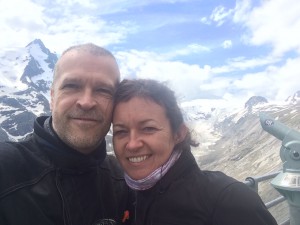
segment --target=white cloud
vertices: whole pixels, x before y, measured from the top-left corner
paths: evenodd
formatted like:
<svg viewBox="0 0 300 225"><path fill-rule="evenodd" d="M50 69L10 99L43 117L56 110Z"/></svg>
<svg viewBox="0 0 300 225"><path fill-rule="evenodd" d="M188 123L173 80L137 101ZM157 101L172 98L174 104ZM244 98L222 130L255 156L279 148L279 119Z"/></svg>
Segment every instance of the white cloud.
<svg viewBox="0 0 300 225"><path fill-rule="evenodd" d="M232 86L233 89L238 90L242 90L242 92L246 92L247 93L251 92L250 96L251 95L262 95L267 97L266 95L270 96L277 88L274 84L274 78L276 77L269 76L272 74L268 71L264 71L256 73L246 74L243 77L233 81Z"/></svg>
<svg viewBox="0 0 300 225"><path fill-rule="evenodd" d="M122 42L130 32L136 32L136 25L127 21L123 21L117 24L105 21L98 16L98 11L95 9L97 1L87 0L83 1L75 0L70 0L66 1L58 0L56 2L42 1L38 3L28 0L19 1L15 0L11 0L0 7L0 27L1 31L0 44L0 48L19 47L23 47L33 40L39 38L43 40L48 48L59 53L68 47L74 44L88 42L92 42L104 46Z"/></svg>
<svg viewBox="0 0 300 225"><path fill-rule="evenodd" d="M232 46L232 41L230 40L225 40L222 44L223 48L226 49L233 47Z"/></svg>
<svg viewBox="0 0 300 225"><path fill-rule="evenodd" d="M217 26L221 26L225 21L232 13L232 10L228 10L223 6L219 5L221 6L217 6L213 11L210 17L211 20L215 22L217 22Z"/></svg>
<svg viewBox="0 0 300 225"><path fill-rule="evenodd" d="M300 61L300 57L293 59L288 59L285 64L281 67L276 68L276 70L272 71L272 76L276 77L274 83L271 83L271 85L275 85L279 88L277 88L277 92L273 93L275 99L280 100L286 99L289 96L300 90L299 85L299 76L300 74L299 69Z"/></svg>
<svg viewBox="0 0 300 225"><path fill-rule="evenodd" d="M190 97L192 96L195 97L199 94L201 84L209 78L211 72L211 68L207 66L201 69L198 65L190 65L182 62L176 61L169 61L162 55L157 54L152 52L145 52L131 51L129 52L119 52L116 54L117 60L118 59L121 72L123 78L148 78L155 79L161 81L167 81L170 85L176 92L179 96Z"/></svg>
<svg viewBox="0 0 300 225"><path fill-rule="evenodd" d="M202 17L200 20L200 22L207 25L211 24L211 21L206 17Z"/></svg>
<svg viewBox="0 0 300 225"><path fill-rule="evenodd" d="M298 0L282 0L262 1L260 6L250 10L250 0L246 0L238 2L235 13L234 22L241 23L248 29L247 40L250 44L257 45L271 45L273 49L273 54L279 56L289 51L296 51L300 54L300 16L300 5Z"/></svg>
<svg viewBox="0 0 300 225"><path fill-rule="evenodd" d="M109 23L103 20L88 16L84 17L80 17L75 15L67 18L62 18L56 21L48 27L48 32L45 34L40 34L40 35L50 49L54 49L59 52L60 52L70 45L78 44L79 43L92 42L101 46L106 46L112 44L119 43L123 41L128 33L133 32L135 28L134 25L128 24L125 20L125 22L119 24Z"/></svg>
<svg viewBox="0 0 300 225"><path fill-rule="evenodd" d="M265 70L255 73L248 73L241 77L242 78L237 79L232 82L232 89L237 92L239 96L246 95L248 98L254 95L259 95L263 96L272 101L284 101L289 96L293 94L299 90L299 85L297 81L299 76L298 67L300 62L300 58L295 59L291 59L287 60L285 64L281 67L271 66L267 67Z"/></svg>
<svg viewBox="0 0 300 225"><path fill-rule="evenodd" d="M33 40L35 35L30 32L35 31L43 30L46 26L46 25L43 19L43 13L44 7L38 5L28 0L19 1L15 0L10 0L5 2L5 4L1 4L0 11L0 28L1 32L0 43L0 48L5 47L22 47L29 43L29 41Z"/></svg>
<svg viewBox="0 0 300 225"><path fill-rule="evenodd" d="M65 7L69 7L75 5L84 7L88 8L93 9L97 7L96 1L92 0L56 0L52 2L55 2L55 4Z"/></svg>
<svg viewBox="0 0 300 225"><path fill-rule="evenodd" d="M237 0L236 3L236 5L233 14L233 21L237 23L242 23L246 22L249 18L249 15L251 11L251 0Z"/></svg>
<svg viewBox="0 0 300 225"><path fill-rule="evenodd" d="M210 50L211 49L205 46L193 43L194 44L190 44L185 47L178 49L177 49L173 51L162 54L162 56L166 59L170 59L174 58L178 56L184 56L188 55L201 53L204 52L209 52Z"/></svg>
<svg viewBox="0 0 300 225"><path fill-rule="evenodd" d="M299 74L297 68L300 63L300 58L296 59L290 59L282 66L271 66L276 62L276 58L265 58L247 60L242 58L238 58L230 61L225 72L232 72L225 74L218 74L220 68L215 68L208 65L201 68L197 65L191 65L176 61L170 61L162 55L151 52L145 52L131 51L129 52L118 52L116 55L120 63L121 73L123 78L149 78L161 81L167 81L179 96L187 100L187 97L194 98L194 97L203 98L222 98L226 100L234 101L238 104L243 105L248 99L254 95L260 95L265 97L271 101L283 101L290 95L299 90L299 86L297 82ZM246 69L255 68L259 65L264 67L258 72L248 73ZM231 73L240 72L240 76L232 76ZM246 70L243 75L241 70Z"/></svg>
<svg viewBox="0 0 300 225"><path fill-rule="evenodd" d="M225 65L219 67L215 67L211 70L216 74L219 74L233 72L240 71L240 72L244 71L248 69L254 69L258 67L262 67L270 65L279 62L280 59L275 57L269 56L265 56L267 57L260 57L249 59L243 57L233 58L229 59Z"/></svg>
<svg viewBox="0 0 300 225"><path fill-rule="evenodd" d="M98 13L101 14L110 14L127 11L134 8L139 9L140 9L145 6L152 5L163 4L167 3L168 4L173 4L183 2L188 2L189 0L139 0L111 0L107 1L91 0L92 1L97 4L97 7L99 11ZM60 0L63 1L65 0Z"/></svg>
<svg viewBox="0 0 300 225"><path fill-rule="evenodd" d="M224 77L219 77L211 76L210 79L209 79L202 84L200 86L201 91L204 92L210 93L213 96L219 98L223 98L223 97L230 88L233 78L228 76L229 77L223 76ZM230 93L233 94L235 93Z"/></svg>

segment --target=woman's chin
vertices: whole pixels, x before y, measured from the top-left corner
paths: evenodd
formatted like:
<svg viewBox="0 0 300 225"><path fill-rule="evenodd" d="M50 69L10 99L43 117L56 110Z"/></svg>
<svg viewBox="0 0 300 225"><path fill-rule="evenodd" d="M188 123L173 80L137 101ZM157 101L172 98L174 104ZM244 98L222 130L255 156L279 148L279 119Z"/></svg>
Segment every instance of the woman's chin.
<svg viewBox="0 0 300 225"><path fill-rule="evenodd" d="M142 172L135 171L133 172L131 171L127 173L130 178L134 180L140 180L145 178L152 172L148 172L142 171L144 172L140 171Z"/></svg>

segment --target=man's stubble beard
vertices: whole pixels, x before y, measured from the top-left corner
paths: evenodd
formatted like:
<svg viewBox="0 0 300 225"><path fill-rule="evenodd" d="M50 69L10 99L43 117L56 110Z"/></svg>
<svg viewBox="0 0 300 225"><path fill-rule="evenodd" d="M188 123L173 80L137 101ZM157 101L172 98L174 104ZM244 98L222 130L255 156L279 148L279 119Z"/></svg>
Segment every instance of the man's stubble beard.
<svg viewBox="0 0 300 225"><path fill-rule="evenodd" d="M111 118L105 118L101 115L102 116L97 116L98 120L97 130L92 125L92 130L90 130L88 125L81 129L72 124L72 120L69 116L65 116L55 123L55 131L61 140L74 149L80 152L85 153L89 153L96 149L105 137L109 130L111 122L107 122ZM53 113L53 117L55 117L55 113ZM87 114L85 111L85 117ZM70 115L74 116L74 113Z"/></svg>

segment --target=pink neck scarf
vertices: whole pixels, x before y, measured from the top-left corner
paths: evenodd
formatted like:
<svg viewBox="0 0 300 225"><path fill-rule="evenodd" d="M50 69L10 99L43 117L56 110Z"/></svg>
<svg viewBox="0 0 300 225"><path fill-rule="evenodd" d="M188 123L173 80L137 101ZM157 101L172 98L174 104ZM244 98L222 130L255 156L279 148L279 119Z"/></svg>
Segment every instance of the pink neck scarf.
<svg viewBox="0 0 300 225"><path fill-rule="evenodd" d="M180 156L182 152L182 150L174 150L170 156L167 162L155 170L145 178L139 180L135 180L131 178L125 173L124 177L127 184L131 189L136 190L146 190L154 186L169 170L175 163L178 159Z"/></svg>

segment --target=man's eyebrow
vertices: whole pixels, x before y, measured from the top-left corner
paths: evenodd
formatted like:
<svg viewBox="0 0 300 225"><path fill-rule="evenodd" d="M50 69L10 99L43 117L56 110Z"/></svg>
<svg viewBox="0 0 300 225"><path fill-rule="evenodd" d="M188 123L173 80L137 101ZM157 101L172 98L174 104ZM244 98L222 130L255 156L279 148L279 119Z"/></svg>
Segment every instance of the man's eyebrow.
<svg viewBox="0 0 300 225"><path fill-rule="evenodd" d="M81 82L81 79L77 78L67 77L61 81L63 82L62 83L74 82L78 82L76 83Z"/></svg>
<svg viewBox="0 0 300 225"><path fill-rule="evenodd" d="M113 90L115 89L115 86L111 84L99 81L96 82L92 85L95 87L104 87L109 88ZM61 81L63 82L61 83L67 83L72 82L79 83L84 82L84 79L72 77L67 77Z"/></svg>
<svg viewBox="0 0 300 225"><path fill-rule="evenodd" d="M100 81L98 81L93 84L96 86L100 86L109 87L115 89L115 86L112 84L107 83Z"/></svg>

